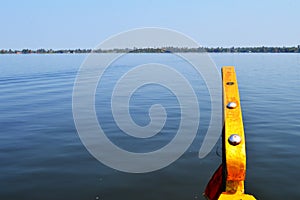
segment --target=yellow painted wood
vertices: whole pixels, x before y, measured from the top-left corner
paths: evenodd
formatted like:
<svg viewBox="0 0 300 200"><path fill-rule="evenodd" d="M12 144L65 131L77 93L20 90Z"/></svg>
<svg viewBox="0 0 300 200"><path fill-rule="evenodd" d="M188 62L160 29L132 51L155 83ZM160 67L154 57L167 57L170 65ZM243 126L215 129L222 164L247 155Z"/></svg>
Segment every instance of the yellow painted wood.
<svg viewBox="0 0 300 200"><path fill-rule="evenodd" d="M226 177L225 193L224 191L218 199L255 199L253 196L244 194L244 182L246 174L246 161L245 140L243 123L242 116L238 86L235 70L233 66L226 66L222 68L223 100L224 124L223 142L224 148L223 156L225 157L225 163L223 163L226 171ZM228 138L233 134L238 134L241 138L241 143L237 145L232 145L228 142ZM234 102L237 106L231 109L226 107L230 102Z"/></svg>
<svg viewBox="0 0 300 200"><path fill-rule="evenodd" d="M245 180L246 162L245 141L243 124L242 117L238 87L234 67L222 67L223 84L223 88L224 120L224 124L225 132L224 136L225 142L225 151L227 175L227 180L241 181ZM240 144L235 146L229 144L228 139L231 134L238 134L242 140ZM227 104L231 102L237 103L237 108L231 109L227 108Z"/></svg>
<svg viewBox="0 0 300 200"><path fill-rule="evenodd" d="M219 198L219 200L255 200L255 199L252 195L244 194L234 194L236 195L226 194L222 193Z"/></svg>

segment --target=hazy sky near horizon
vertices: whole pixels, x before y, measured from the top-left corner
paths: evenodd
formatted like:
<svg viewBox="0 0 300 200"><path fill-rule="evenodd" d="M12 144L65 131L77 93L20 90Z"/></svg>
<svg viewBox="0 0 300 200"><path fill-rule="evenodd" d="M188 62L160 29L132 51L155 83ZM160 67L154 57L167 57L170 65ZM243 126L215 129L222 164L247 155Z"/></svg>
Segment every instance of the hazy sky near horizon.
<svg viewBox="0 0 300 200"><path fill-rule="evenodd" d="M263 1L255 0L188 0L184 1L166 0L129 0L125 1L109 0L105 1L89 0L81 1L67 0L63 1L57 0L48 1L30 0L20 1L2 1L0 8L1 25L0 38L0 49L19 49L28 48L32 49L43 48L47 49L84 48L93 48L108 37L130 29L146 27L158 27L172 29L185 34L197 41L202 46L216 47L221 46L225 47L238 46L294 46L300 44L300 1L296 0L267 0Z"/></svg>

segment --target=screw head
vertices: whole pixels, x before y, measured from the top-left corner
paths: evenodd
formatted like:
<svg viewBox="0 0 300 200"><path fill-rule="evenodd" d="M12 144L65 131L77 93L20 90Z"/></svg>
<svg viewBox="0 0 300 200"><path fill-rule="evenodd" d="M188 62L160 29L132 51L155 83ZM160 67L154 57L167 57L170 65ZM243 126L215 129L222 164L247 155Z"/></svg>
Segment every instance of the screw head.
<svg viewBox="0 0 300 200"><path fill-rule="evenodd" d="M228 141L231 145L235 146L241 143L241 137L237 134L233 134L229 136Z"/></svg>
<svg viewBox="0 0 300 200"><path fill-rule="evenodd" d="M238 105L234 102L230 102L227 104L227 108L232 109L236 108L237 106Z"/></svg>

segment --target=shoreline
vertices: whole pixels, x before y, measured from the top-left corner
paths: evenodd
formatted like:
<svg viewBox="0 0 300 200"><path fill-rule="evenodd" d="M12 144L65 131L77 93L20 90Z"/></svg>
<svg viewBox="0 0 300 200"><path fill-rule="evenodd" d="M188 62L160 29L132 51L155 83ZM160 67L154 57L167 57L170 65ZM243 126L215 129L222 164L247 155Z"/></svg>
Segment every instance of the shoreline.
<svg viewBox="0 0 300 200"><path fill-rule="evenodd" d="M103 49L60 49L56 50L50 49L24 49L20 50L4 49L0 49L0 54L76 54L99 53L300 53L300 45L296 46L290 47L267 47L263 46L259 47L232 47L228 48L222 47L200 47L196 48L180 47L168 47L154 48L150 47L146 48L125 48Z"/></svg>
<svg viewBox="0 0 300 200"><path fill-rule="evenodd" d="M157 52L109 52L99 53L91 52L89 53L0 53L0 55L70 55L89 54L111 54L115 53L132 54L168 54L185 53L199 53L218 54L299 54L300 52L171 52L167 53Z"/></svg>

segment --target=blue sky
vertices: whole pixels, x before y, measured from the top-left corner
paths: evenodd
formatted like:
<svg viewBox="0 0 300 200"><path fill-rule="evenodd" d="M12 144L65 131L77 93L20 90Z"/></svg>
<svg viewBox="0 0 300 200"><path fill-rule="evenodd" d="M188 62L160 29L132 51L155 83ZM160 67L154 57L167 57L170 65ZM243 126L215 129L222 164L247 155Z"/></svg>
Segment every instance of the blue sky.
<svg viewBox="0 0 300 200"><path fill-rule="evenodd" d="M240 46L294 46L300 44L300 0L287 0L283 1L269 0L262 1L256 0L247 0L243 1L233 0L185 0L180 1L162 0L109 0L101 1L91 0L81 1L57 0L47 1L21 0L19 1L2 1L0 8L1 25L0 38L0 49L18 49L29 48L33 49L42 48L50 49L71 48L92 48L110 36L133 28L150 27L157 27L173 29L183 33L195 39L200 45L212 47L223 46L223 47Z"/></svg>

